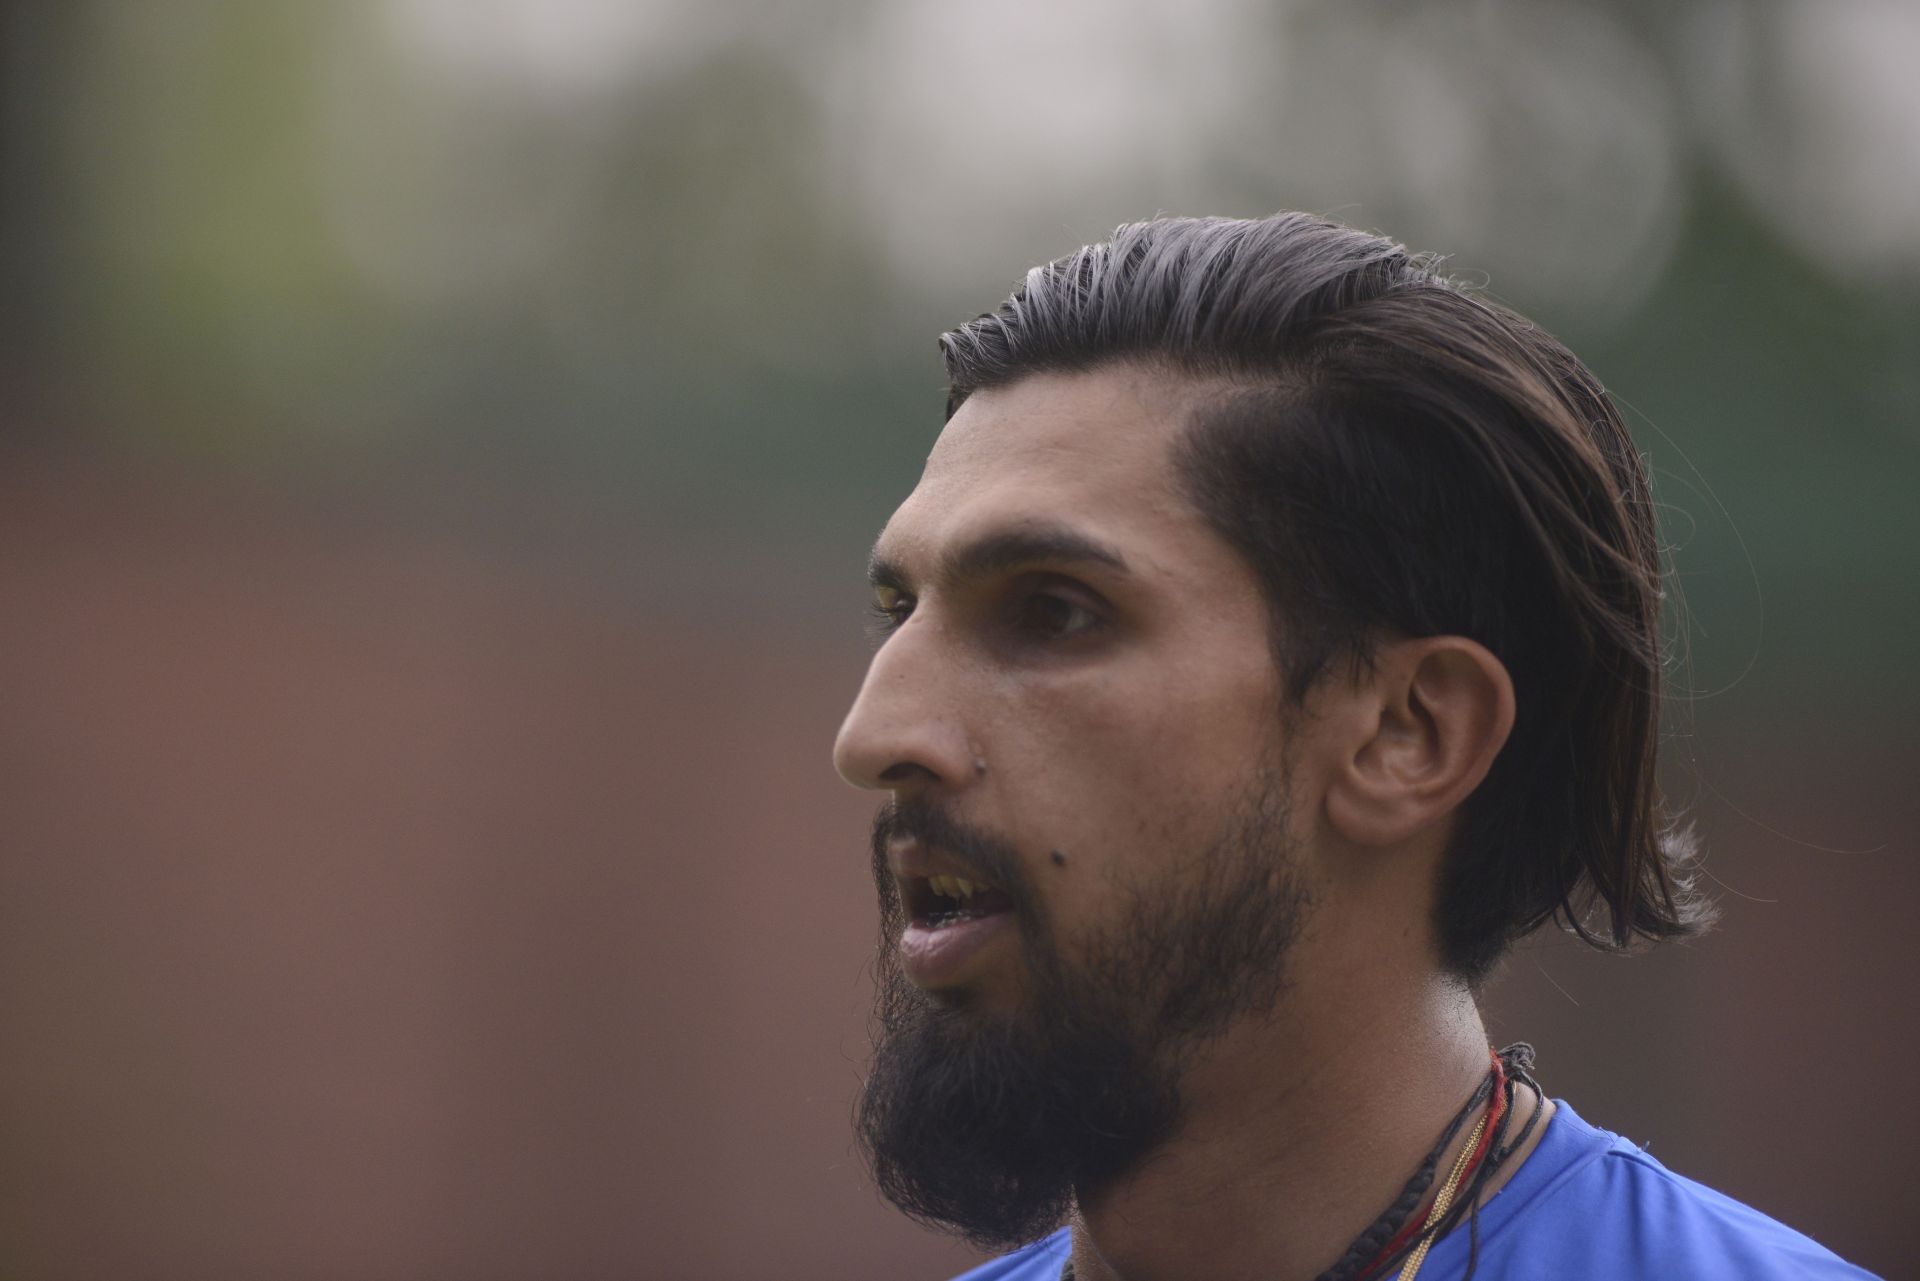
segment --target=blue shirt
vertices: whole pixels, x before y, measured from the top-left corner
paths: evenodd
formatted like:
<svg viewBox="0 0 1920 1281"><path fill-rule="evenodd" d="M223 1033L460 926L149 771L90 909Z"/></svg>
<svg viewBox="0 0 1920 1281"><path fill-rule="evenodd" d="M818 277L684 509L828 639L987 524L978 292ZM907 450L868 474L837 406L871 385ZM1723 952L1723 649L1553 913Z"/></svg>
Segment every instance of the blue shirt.
<svg viewBox="0 0 1920 1281"><path fill-rule="evenodd" d="M1475 1281L1641 1281L1875 1281L1870 1274L1842 1260L1807 1237L1730 1198L1673 1173L1628 1140L1586 1124L1563 1100L1534 1151L1480 1212L1480 1246ZM1069 1230L1065 1230L966 1273L955 1281L1056 1281L1071 1249ZM1470 1235L1464 1223L1434 1245L1420 1271L1420 1281L1458 1281L1466 1275Z"/></svg>

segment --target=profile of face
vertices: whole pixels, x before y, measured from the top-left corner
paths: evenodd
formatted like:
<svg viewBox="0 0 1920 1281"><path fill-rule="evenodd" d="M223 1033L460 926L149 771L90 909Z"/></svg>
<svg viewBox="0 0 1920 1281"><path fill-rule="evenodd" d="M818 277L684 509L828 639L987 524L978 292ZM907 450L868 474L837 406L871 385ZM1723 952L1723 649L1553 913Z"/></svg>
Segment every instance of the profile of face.
<svg viewBox="0 0 1920 1281"><path fill-rule="evenodd" d="M1269 607L1250 568L1204 522L1180 490L1170 453L1187 420L1194 388L1128 365L1036 375L970 396L940 435L918 486L889 522L874 551L875 600L885 635L835 745L836 766L851 783L888 794L875 824L873 857L883 916L878 1043L857 1126L881 1190L909 1213L996 1246L1033 1238L1056 1224L1078 1197L1125 1173L1180 1125L1180 1075L1192 1052L1243 1014L1270 1006L1285 986L1284 959L1316 896L1290 809L1289 718L1269 639Z"/></svg>

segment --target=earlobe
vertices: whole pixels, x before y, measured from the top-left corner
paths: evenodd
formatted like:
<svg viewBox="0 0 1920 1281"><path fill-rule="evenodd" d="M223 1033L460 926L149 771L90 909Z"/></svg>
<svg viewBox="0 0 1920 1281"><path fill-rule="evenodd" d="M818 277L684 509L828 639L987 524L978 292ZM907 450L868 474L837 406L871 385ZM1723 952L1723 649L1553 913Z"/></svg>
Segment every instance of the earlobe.
<svg viewBox="0 0 1920 1281"><path fill-rule="evenodd" d="M1512 728L1516 708L1512 681L1503 664L1480 643L1456 635L1394 641L1379 648L1371 673L1355 692L1351 733L1326 795L1328 818L1347 840L1367 846L1395 846L1427 829L1444 823L1485 777Z"/></svg>

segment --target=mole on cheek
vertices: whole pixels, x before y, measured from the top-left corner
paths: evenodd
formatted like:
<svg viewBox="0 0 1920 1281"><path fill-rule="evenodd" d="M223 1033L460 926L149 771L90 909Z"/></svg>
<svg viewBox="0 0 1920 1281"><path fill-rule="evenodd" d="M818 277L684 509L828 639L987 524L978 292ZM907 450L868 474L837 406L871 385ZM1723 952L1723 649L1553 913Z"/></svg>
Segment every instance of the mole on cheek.
<svg viewBox="0 0 1920 1281"><path fill-rule="evenodd" d="M1058 867L1064 867L1068 861L1068 856L1061 850L1056 849L1051 851L1050 856L1052 863Z"/></svg>

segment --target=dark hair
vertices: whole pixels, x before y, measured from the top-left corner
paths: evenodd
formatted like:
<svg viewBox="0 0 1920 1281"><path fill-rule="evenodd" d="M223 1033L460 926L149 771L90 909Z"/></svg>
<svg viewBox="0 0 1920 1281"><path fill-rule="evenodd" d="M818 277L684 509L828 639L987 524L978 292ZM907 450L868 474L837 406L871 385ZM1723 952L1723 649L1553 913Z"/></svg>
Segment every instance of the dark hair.
<svg viewBox="0 0 1920 1281"><path fill-rule="evenodd" d="M1044 371L1082 370L1128 360L1219 388L1196 398L1193 424L1174 452L1179 479L1204 518L1253 565L1272 604L1274 646L1289 698L1296 706L1338 661L1364 666L1381 634L1463 635L1484 644L1510 671L1518 704L1513 733L1466 807L1439 885L1436 926L1444 966L1477 984L1513 941L1555 915L1587 942L1609 950L1698 931L1713 912L1691 883L1692 833L1666 817L1654 777L1663 671L1659 630L1662 565L1646 471L1616 408L1595 378L1566 347L1523 318L1439 274L1435 263L1385 239L1309 215L1285 213L1261 220L1164 219L1121 226L1111 239L1036 268L999 308L943 336L951 415L970 393Z"/></svg>

